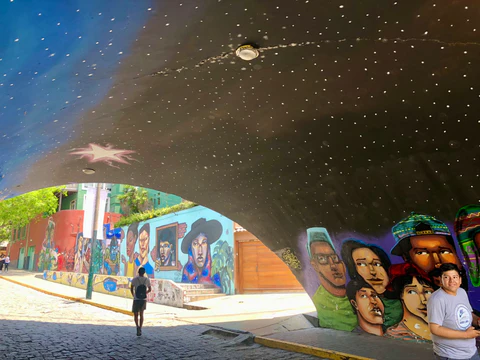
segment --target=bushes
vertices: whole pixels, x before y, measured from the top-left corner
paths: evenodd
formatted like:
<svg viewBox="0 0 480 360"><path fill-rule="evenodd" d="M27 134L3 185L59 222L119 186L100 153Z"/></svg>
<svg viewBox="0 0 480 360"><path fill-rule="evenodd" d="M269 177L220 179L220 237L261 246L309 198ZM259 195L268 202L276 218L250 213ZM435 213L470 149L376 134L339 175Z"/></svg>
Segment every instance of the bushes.
<svg viewBox="0 0 480 360"><path fill-rule="evenodd" d="M179 204L169 207L154 210L150 210L145 212L133 214L127 217L122 217L116 224L115 222L115 227L120 227L129 225L135 222L140 222L157 217L163 216L172 213L177 212L191 208L198 205L190 201L186 201Z"/></svg>

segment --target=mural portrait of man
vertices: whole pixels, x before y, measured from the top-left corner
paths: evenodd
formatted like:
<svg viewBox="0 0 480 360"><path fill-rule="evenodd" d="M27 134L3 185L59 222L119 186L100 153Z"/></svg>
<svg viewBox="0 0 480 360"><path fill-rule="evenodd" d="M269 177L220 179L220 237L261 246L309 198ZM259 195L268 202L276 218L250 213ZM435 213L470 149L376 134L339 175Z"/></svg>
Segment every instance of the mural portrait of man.
<svg viewBox="0 0 480 360"><path fill-rule="evenodd" d="M174 233L175 229L173 228L166 228L161 230L161 231L157 233L157 255L156 253L157 258L160 262L161 267L171 266L175 266L175 249L176 241Z"/></svg>
<svg viewBox="0 0 480 360"><path fill-rule="evenodd" d="M447 226L442 222L432 216L419 214L412 212L409 216L402 220L392 228L392 231L396 244L391 251L392 255L401 256L405 261L414 265L423 277L432 279L433 283L438 288L441 284L438 268L445 263L452 263L463 269L460 261L456 253L454 241ZM468 286L465 272L461 277L464 277L462 286L465 290Z"/></svg>
<svg viewBox="0 0 480 360"><path fill-rule="evenodd" d="M384 332L383 328L384 322L384 306L380 298L374 289L366 282L362 279L349 281L346 289L347 295L353 309L353 313L356 314L358 321L358 326L356 331L369 333L374 335L383 336Z"/></svg>
<svg viewBox="0 0 480 360"><path fill-rule="evenodd" d="M355 316L352 312L350 303L346 295L346 278L345 265L336 253L334 246L326 229L321 227L317 227L307 229L307 249L310 259L310 263L312 267L316 272L320 281L320 285L312 298L312 300L316 308L320 326L339 330L352 331L357 325L357 320Z"/></svg>
<svg viewBox="0 0 480 360"><path fill-rule="evenodd" d="M135 260L138 258L139 254L135 251L135 247L137 242L138 234L138 223L136 222L129 225L127 232L126 241L126 252L128 259L126 259L124 255L121 256L121 260L124 266L124 276L133 277L135 276Z"/></svg>
<svg viewBox="0 0 480 360"><path fill-rule="evenodd" d="M223 228L220 222L216 220L212 220L208 221L204 218L200 218L192 224L190 232L186 234L182 241L181 248L182 252L188 255L188 260L183 269L182 282L189 283L210 284L214 284L220 287L221 283L219 273L212 274L211 269L212 263L210 245L218 240L223 232Z"/></svg>
<svg viewBox="0 0 480 360"><path fill-rule="evenodd" d="M139 255L135 260L136 270L140 267L144 267L147 275L150 279L154 277L154 268L149 262L150 240L150 224L146 223L140 228L139 235L139 241L138 239L139 247L139 251L140 251Z"/></svg>
<svg viewBox="0 0 480 360"><path fill-rule="evenodd" d="M398 298L391 298L386 292L390 279L388 274L391 262L386 252L378 246L371 244L367 244L359 240L353 239L348 239L343 242L341 252L342 258L346 265L349 276L351 280L355 280L362 279L372 287L381 298L384 306L384 326L389 327L398 323L402 320L403 310L402 304Z"/></svg>
<svg viewBox="0 0 480 360"><path fill-rule="evenodd" d="M455 222L455 231L460 248L464 256L469 272L471 284L475 287L480 287L480 206L476 205L468 205L463 207L457 212Z"/></svg>
<svg viewBox="0 0 480 360"><path fill-rule="evenodd" d="M404 314L401 322L397 325L388 328L385 336L399 339L420 341L425 340L431 340L431 335L428 324L427 313L427 304L428 300L434 291L433 285L429 280L422 277L416 269L411 264L406 263L402 264L396 264L391 267L392 281L392 289L401 300Z"/></svg>

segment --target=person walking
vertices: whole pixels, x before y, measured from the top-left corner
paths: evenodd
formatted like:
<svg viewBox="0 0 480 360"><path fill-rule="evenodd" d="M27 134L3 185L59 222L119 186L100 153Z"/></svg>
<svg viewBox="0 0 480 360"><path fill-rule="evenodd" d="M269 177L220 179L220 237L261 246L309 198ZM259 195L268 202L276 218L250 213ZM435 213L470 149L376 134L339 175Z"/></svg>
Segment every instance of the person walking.
<svg viewBox="0 0 480 360"><path fill-rule="evenodd" d="M0 256L0 274L2 271L4 266L5 260L5 255L2 253Z"/></svg>
<svg viewBox="0 0 480 360"><path fill-rule="evenodd" d="M9 262L10 264L10 259L9 255L7 255L4 260L4 266L5 272L8 272Z"/></svg>
<svg viewBox="0 0 480 360"><path fill-rule="evenodd" d="M432 294L427 303L427 315L433 343L434 357L438 360L456 359L463 360L480 360L480 356L476 346L476 337L480 336L480 331L474 328L480 326L478 316L474 314L465 290L461 288L462 278L458 266L452 263L446 263L439 267L440 273L441 287Z"/></svg>
<svg viewBox="0 0 480 360"><path fill-rule="evenodd" d="M141 266L138 270L138 275L132 280L130 289L131 293L134 298L132 307L132 311L134 314L134 320L136 325L137 331L137 336L140 336L143 324L144 318L144 311L146 310L147 294L151 292L151 286L150 279L145 276L146 269Z"/></svg>

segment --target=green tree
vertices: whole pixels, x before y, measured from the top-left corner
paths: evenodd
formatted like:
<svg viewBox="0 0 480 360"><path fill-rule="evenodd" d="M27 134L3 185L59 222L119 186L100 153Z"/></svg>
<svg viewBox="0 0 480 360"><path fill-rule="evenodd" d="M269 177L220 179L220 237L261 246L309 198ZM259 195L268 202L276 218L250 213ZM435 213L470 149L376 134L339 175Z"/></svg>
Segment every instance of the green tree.
<svg viewBox="0 0 480 360"><path fill-rule="evenodd" d="M132 214L141 213L152 209L152 204L148 197L148 192L143 188L127 185L125 184L124 193L118 196L122 209L126 216L128 216Z"/></svg>
<svg viewBox="0 0 480 360"><path fill-rule="evenodd" d="M27 225L38 216L47 217L55 213L58 208L58 201L57 194L66 193L64 185L59 187L52 187L30 192L7 200L0 201L0 237L9 236L5 240L11 241L10 236L12 229L19 229Z"/></svg>

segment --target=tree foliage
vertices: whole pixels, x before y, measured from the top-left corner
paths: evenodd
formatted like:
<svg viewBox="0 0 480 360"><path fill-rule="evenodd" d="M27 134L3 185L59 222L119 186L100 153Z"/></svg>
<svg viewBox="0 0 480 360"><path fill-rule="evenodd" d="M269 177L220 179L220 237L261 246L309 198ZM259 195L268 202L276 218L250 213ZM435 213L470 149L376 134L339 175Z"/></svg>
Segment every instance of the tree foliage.
<svg viewBox="0 0 480 360"><path fill-rule="evenodd" d="M62 193L66 195L65 186L59 187L52 187L30 192L16 197L0 201L0 237L4 240L10 240L10 236L12 229L19 229L27 225L38 216L46 217L55 213L58 208L58 201L57 194ZM8 235L8 238L2 238Z"/></svg>
<svg viewBox="0 0 480 360"><path fill-rule="evenodd" d="M123 212L128 216L134 214L141 213L152 209L152 204L148 197L148 192L143 188L127 185L125 184L124 193L118 196Z"/></svg>

